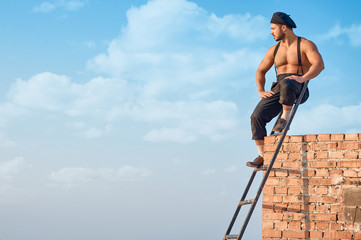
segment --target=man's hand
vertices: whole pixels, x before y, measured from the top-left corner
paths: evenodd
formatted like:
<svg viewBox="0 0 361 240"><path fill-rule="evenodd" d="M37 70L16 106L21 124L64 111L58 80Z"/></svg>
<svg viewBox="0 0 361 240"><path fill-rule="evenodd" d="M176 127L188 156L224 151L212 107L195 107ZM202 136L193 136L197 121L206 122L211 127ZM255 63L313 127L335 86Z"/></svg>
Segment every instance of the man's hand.
<svg viewBox="0 0 361 240"><path fill-rule="evenodd" d="M272 96L273 94L274 96L274 92L270 91L259 91L259 96L262 98L267 98Z"/></svg>
<svg viewBox="0 0 361 240"><path fill-rule="evenodd" d="M300 83L302 83L306 81L303 77L303 76L292 75L286 78L294 80Z"/></svg>

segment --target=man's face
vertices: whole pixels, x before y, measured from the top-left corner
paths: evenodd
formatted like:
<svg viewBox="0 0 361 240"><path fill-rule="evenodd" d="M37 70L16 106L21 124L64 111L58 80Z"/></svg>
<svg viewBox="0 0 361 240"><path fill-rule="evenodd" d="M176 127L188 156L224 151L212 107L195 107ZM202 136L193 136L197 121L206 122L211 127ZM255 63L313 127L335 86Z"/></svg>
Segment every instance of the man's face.
<svg viewBox="0 0 361 240"><path fill-rule="evenodd" d="M281 26L280 24L275 24L271 23L271 35L274 37L275 41L279 41L283 39L285 37L285 33L282 31Z"/></svg>

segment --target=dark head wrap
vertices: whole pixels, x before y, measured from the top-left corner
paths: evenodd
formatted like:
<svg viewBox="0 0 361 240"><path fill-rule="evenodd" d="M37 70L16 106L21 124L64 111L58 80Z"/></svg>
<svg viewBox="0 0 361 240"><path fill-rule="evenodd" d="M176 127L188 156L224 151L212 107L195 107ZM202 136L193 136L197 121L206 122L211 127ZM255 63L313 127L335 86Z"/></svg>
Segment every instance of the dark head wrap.
<svg viewBox="0 0 361 240"><path fill-rule="evenodd" d="M285 25L292 28L296 28L296 24L294 22L290 17L291 16L287 14L282 12L275 12L272 17L271 21L270 21L271 23Z"/></svg>

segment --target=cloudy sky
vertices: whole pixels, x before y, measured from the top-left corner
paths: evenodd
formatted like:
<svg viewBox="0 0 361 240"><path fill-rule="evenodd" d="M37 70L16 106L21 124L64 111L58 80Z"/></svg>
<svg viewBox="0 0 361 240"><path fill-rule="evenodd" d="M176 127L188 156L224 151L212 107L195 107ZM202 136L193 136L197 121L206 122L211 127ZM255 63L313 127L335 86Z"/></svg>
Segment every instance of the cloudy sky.
<svg viewBox="0 0 361 240"><path fill-rule="evenodd" d="M0 240L36 239L41 240L96 240L221 239L251 172L245 166L245 162L251 160L258 154L251 140L249 117L259 99L254 78L255 72L267 49L275 43L270 34L269 20L274 11L283 11L289 13L298 26L295 33L316 43L324 59L326 70L310 83L311 98L300 108L289 134L344 133L361 132L360 62L361 48L361 1L355 1L311 1L293 2L278 0L264 1L202 0L132 0L117 1L83 0L16 1L4 0L0 12L1 29L0 40ZM260 239L261 214L258 206L250 224L246 239ZM276 78L272 68L267 75L267 87Z"/></svg>

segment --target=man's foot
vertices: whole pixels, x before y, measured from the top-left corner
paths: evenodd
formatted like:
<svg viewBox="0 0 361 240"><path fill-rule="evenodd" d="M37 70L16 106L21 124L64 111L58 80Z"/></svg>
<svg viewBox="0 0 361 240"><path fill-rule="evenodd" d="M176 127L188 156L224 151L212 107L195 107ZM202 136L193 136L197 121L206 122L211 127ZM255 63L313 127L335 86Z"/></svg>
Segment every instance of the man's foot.
<svg viewBox="0 0 361 240"><path fill-rule="evenodd" d="M263 157L259 156L252 162L248 162L245 164L249 167L259 167L263 166L264 161Z"/></svg>
<svg viewBox="0 0 361 240"><path fill-rule="evenodd" d="M280 118L277 124L277 125L271 130L277 134L281 133L284 129L286 127L287 121L285 119L281 118Z"/></svg>

